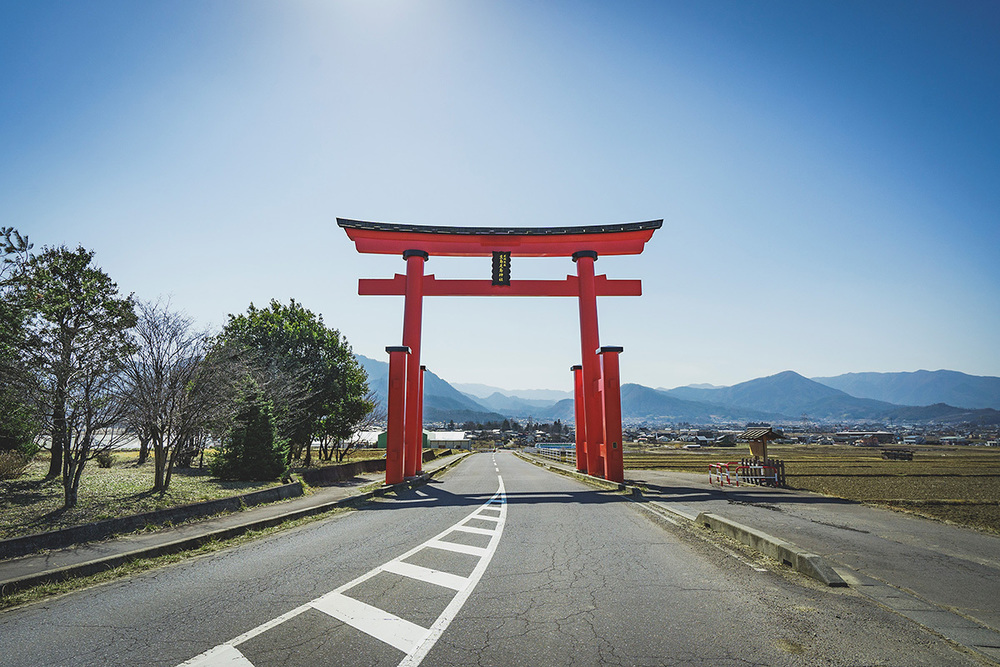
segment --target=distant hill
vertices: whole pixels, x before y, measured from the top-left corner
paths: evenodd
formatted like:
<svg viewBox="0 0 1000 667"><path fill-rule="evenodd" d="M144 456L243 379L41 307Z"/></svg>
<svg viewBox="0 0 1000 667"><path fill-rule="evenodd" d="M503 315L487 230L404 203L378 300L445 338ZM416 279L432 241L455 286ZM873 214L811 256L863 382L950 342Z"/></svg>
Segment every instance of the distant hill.
<svg viewBox="0 0 1000 667"><path fill-rule="evenodd" d="M724 386L707 383L693 383L680 388L681 389L685 389L689 388L696 389L717 389L724 388ZM657 391L669 391L669 389L661 387L657 387Z"/></svg>
<svg viewBox="0 0 1000 667"><path fill-rule="evenodd" d="M991 408L971 410L940 403L932 405L919 407L905 406L896 406L882 417L886 420L905 423L920 422L934 422L942 424L953 424L968 423L984 425L995 425L1000 424L1000 411Z"/></svg>
<svg viewBox="0 0 1000 667"><path fill-rule="evenodd" d="M784 419L797 420L804 415L811 419L835 422L875 421L960 423L967 422L990 424L1000 423L1000 412L991 409L975 410L938 403L932 405L910 406L850 395L846 392L804 377L792 371L785 372L723 388L701 389L689 386L668 390L667 394L684 399L758 410L780 414Z"/></svg>
<svg viewBox="0 0 1000 667"><path fill-rule="evenodd" d="M725 406L712 402L687 400L673 396L666 392L636 384L626 384L621 386L623 418L633 420L671 422L711 423L717 421L739 421L770 419L779 415L763 411L739 407Z"/></svg>
<svg viewBox="0 0 1000 667"><path fill-rule="evenodd" d="M808 419L830 422L963 423L1000 424L1000 409L956 407L943 401L935 401L914 406L859 396L789 371L727 387L695 385L666 390L631 384L622 385L622 411L624 420L651 423L711 423L757 421L786 422L799 421L804 414ZM424 412L426 421L500 421L506 417L573 422L575 418L574 402L571 397L554 402L550 396L571 395L568 391L538 390L548 399L524 396L534 392L522 390L516 396L508 390L494 391L482 397L469 396L428 370L425 379L425 397ZM389 364L355 355L369 374L369 384L384 406ZM961 393L963 386L989 387L991 383L957 382L955 376L980 380L1000 380L996 378L979 378L949 371L929 373ZM840 378L889 375L921 376L927 371L911 374L851 374ZM485 385L471 385L475 390L496 389ZM839 378L823 378L832 382Z"/></svg>
<svg viewBox="0 0 1000 667"><path fill-rule="evenodd" d="M778 414L795 419L805 415L813 419L844 420L875 419L893 406L888 403L853 397L846 393L811 380L790 370L770 376L752 380L729 387L706 389L683 387L667 391L670 395L685 399L709 402Z"/></svg>
<svg viewBox="0 0 1000 667"><path fill-rule="evenodd" d="M459 391L431 371L426 371L424 379L424 420L428 422L453 420L457 422L470 421L484 422L489 421L503 421L503 415L488 409ZM375 360L356 354L355 357L368 374L369 388L374 391L384 410L387 400L388 376L388 363Z"/></svg>
<svg viewBox="0 0 1000 667"><path fill-rule="evenodd" d="M776 419L781 416L775 414L676 398L662 390L650 388L642 385L629 383L621 386L622 414L624 420L635 422L658 423L709 423ZM575 421L575 408L573 399L566 399L557 403L545 412L535 413L535 417L541 419L557 419L571 423Z"/></svg>
<svg viewBox="0 0 1000 667"><path fill-rule="evenodd" d="M526 399L515 396L509 396L499 392L494 392L490 396L474 399L480 404L489 409L507 416L520 418L545 414L558 401L552 400Z"/></svg>
<svg viewBox="0 0 1000 667"><path fill-rule="evenodd" d="M970 409L994 408L1000 411L1000 377L970 375L956 371L942 370L935 371L920 370L913 372L885 373L850 373L832 377L813 378L816 382L845 392L856 397L873 399L901 405L926 406L939 403Z"/></svg>
<svg viewBox="0 0 1000 667"><path fill-rule="evenodd" d="M551 405L560 400L573 397L572 391L566 391L547 389L521 389L509 390L488 385L472 383L450 383L454 388L476 399L483 399L488 398L497 393L507 397L522 399L530 401L545 401Z"/></svg>

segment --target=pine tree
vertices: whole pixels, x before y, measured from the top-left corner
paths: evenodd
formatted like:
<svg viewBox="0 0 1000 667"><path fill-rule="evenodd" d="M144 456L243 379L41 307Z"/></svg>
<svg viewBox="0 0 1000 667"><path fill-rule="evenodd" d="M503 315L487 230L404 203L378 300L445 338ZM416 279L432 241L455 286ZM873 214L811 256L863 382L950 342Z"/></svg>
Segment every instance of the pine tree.
<svg viewBox="0 0 1000 667"><path fill-rule="evenodd" d="M287 441L277 438L272 405L262 397L262 393L256 383L248 379L246 389L240 397L236 415L223 440L222 446L210 463L210 469L213 475L222 479L249 480L271 480L279 477L286 471Z"/></svg>

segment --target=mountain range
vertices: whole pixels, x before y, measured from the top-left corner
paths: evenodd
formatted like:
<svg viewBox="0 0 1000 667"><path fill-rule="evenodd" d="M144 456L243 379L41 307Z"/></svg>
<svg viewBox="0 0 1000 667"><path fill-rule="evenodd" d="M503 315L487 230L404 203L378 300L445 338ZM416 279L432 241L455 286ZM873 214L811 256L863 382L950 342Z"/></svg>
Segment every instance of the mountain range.
<svg viewBox="0 0 1000 667"><path fill-rule="evenodd" d="M693 423L716 423L757 421L786 422L817 421L822 422L963 423L1000 424L1000 378L968 375L951 370L904 373L852 373L834 377L809 379L791 370L726 387L701 384L669 389L656 389L636 384L622 385L622 410L625 421L654 424L684 422ZM570 393L553 390L528 390L510 391L486 385L452 385L429 371L425 376L424 421L498 421L504 418L574 421L574 404ZM369 375L369 384L384 405L389 364L355 355Z"/></svg>
<svg viewBox="0 0 1000 667"><path fill-rule="evenodd" d="M925 405L941 403L972 409L991 408L1000 409L1000 377L974 376L959 372L946 370L931 371L919 370L914 372L888 373L850 373L834 377L818 377L813 379L822 384L838 389L856 397L874 399L902 405Z"/></svg>
<svg viewBox="0 0 1000 667"><path fill-rule="evenodd" d="M457 390L450 384L430 371L425 371L424 382L424 422L453 420L457 422L472 421L478 422L495 421L502 421L505 416L485 407L474 399ZM354 355L367 374L369 388L373 391L383 411L387 401L388 377L388 363L371 359L360 355Z"/></svg>

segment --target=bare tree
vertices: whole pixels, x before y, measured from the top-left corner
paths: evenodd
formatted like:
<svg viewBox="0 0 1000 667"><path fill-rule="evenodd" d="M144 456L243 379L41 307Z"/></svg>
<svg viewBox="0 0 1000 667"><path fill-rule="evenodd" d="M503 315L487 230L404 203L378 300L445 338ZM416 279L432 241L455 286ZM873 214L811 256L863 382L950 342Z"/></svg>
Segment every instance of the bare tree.
<svg viewBox="0 0 1000 667"><path fill-rule="evenodd" d="M334 432L322 431L319 443L319 455L322 460L335 460L339 463L352 452L360 448L364 443L360 436L362 432L373 429L386 422L386 414L384 406L379 402L377 394L374 390L369 390L364 400L373 406L372 410L354 424L354 431L350 437L346 438L340 437ZM310 451L307 447L304 465L308 467L310 463Z"/></svg>
<svg viewBox="0 0 1000 667"><path fill-rule="evenodd" d="M122 391L121 376L116 373L117 362L90 368L75 386L67 399L66 422L67 436L62 447L62 481L64 492L64 506L68 508L77 505L79 485L86 462L117 447L128 437L124 427L127 410L127 398Z"/></svg>
<svg viewBox="0 0 1000 667"><path fill-rule="evenodd" d="M125 373L131 404L130 422L134 430L152 446L154 462L154 491L165 492L169 486L172 470L178 454L185 444L197 439L217 421L221 419L232 396L233 373L225 355L208 355L210 339L206 332L195 329L191 319L178 312L170 311L169 303L157 302L138 303L139 320L133 332L137 350L126 362Z"/></svg>

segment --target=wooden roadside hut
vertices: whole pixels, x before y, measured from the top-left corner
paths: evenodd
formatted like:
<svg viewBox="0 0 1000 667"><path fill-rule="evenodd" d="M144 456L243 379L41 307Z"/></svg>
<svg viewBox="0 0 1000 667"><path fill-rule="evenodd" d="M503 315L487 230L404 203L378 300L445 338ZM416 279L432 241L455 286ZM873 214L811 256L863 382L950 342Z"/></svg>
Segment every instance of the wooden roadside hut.
<svg viewBox="0 0 1000 667"><path fill-rule="evenodd" d="M779 439L781 436L774 432L772 427L748 427L739 437L739 439L748 442L752 455L763 460L767 460L767 442Z"/></svg>
<svg viewBox="0 0 1000 667"><path fill-rule="evenodd" d="M773 486L786 486L784 463L776 459L769 458L767 454L767 443L782 437L770 427L748 427L738 438L747 442L751 450L752 458L741 460L741 467L744 471L741 475L741 479L745 479L749 483Z"/></svg>

